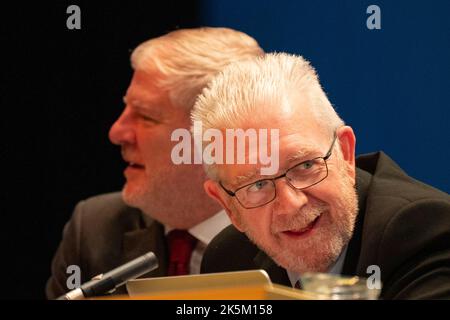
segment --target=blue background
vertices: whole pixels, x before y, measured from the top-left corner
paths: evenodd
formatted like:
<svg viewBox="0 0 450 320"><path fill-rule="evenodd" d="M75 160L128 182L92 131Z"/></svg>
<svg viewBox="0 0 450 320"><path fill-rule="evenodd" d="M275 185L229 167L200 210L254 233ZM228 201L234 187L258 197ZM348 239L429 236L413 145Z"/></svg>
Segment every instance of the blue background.
<svg viewBox="0 0 450 320"><path fill-rule="evenodd" d="M70 217L77 202L90 196L122 189L124 164L118 148L108 141L109 128L123 110L122 98L132 76L129 60L130 51L144 40L158 36L178 28L198 27L202 25L225 26L239 29L255 37L266 51L285 51L303 55L312 62L331 101L345 120L354 127L358 138L357 151L361 153L383 149L411 175L449 193L449 140L447 135L450 58L450 1L417 2L395 1L271 1L175 0L153 1L144 0L120 1L56 0L24 3L9 2L2 19L5 65L2 70L2 157L5 163L1 207L3 230L0 234L5 259L3 287L0 298L43 298L45 283L50 275L50 261L61 239L63 227ZM66 8L73 4L79 5L82 11L82 29L77 32L66 28ZM381 30L366 29L366 9L371 3L381 7Z"/></svg>
<svg viewBox="0 0 450 320"><path fill-rule="evenodd" d="M448 192L450 188L449 151L449 118L448 103L450 96L450 1L352 1L348 0L332 1L279 1L267 0L257 1L203 0L200 6L200 17L202 25L231 27L245 32L256 38L266 52L281 51L299 54L309 60L318 72L321 83L340 116L354 129L357 137L357 154L382 150L392 157L409 175ZM369 30L366 26L367 15L366 10L373 3L381 8L381 30Z"/></svg>

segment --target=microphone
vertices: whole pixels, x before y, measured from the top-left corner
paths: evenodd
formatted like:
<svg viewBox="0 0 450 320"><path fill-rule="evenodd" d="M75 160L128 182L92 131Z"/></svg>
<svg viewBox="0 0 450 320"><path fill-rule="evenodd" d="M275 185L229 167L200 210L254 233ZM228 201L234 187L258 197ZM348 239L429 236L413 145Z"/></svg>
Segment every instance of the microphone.
<svg viewBox="0 0 450 320"><path fill-rule="evenodd" d="M57 298L57 300L79 300L90 297L101 295L111 291L124 284L129 280L134 279L144 274L157 268L158 266L158 260L153 252L149 252L104 274L98 275L91 280L83 284L78 288L71 291Z"/></svg>

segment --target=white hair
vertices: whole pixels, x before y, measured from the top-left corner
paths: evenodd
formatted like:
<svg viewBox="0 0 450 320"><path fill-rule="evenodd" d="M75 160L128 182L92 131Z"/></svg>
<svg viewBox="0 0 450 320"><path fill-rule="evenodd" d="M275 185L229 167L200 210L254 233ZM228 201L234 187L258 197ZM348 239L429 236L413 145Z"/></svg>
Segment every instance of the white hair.
<svg viewBox="0 0 450 320"><path fill-rule="evenodd" d="M151 71L156 71L163 76L158 81L158 85L161 90L167 90L172 103L176 106L190 110L194 104L196 97L212 78L228 64L237 61L263 55L264 51L259 46L256 40L242 32L227 28L220 28L202 27L204 28L184 29L177 30L157 38L151 39L139 45L133 52L131 58L132 67L136 70Z"/></svg>
<svg viewBox="0 0 450 320"><path fill-rule="evenodd" d="M329 101L319 82L317 74L309 62L302 57L283 53L272 53L249 60L233 63L226 68L214 78L198 97L191 114L192 121L201 121L204 131L212 128L222 130L229 128L241 128L257 117L266 115L275 108L282 108L289 103L289 99L294 94L301 94L308 100L311 111L323 129L328 131L330 135L339 127L344 125L344 121L340 118ZM217 178L213 171L214 165L205 166L208 176L213 179ZM340 153L340 147L336 152Z"/></svg>

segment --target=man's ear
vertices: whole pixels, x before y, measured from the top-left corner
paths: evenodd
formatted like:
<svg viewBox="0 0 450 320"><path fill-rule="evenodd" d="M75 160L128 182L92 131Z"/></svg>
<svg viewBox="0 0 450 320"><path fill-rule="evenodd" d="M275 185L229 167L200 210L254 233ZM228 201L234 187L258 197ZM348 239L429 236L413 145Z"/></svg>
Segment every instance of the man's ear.
<svg viewBox="0 0 450 320"><path fill-rule="evenodd" d="M355 152L356 138L354 134L353 129L349 126L343 126L337 130L337 139L339 139L340 144L342 152L344 162L347 164L349 176L350 175L354 181L355 179L356 172L355 165Z"/></svg>
<svg viewBox="0 0 450 320"><path fill-rule="evenodd" d="M223 207L230 219L233 224L239 231L243 232L240 221L238 217L238 213L234 212L230 207L228 199L226 199L227 195L225 193L221 188L217 182L210 180L204 181L204 189L209 196L216 201Z"/></svg>

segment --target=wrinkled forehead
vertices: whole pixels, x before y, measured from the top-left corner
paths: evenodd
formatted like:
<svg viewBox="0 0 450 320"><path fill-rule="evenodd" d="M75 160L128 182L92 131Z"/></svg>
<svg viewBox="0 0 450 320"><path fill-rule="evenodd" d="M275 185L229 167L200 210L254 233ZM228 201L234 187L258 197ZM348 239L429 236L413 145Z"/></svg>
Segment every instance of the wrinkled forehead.
<svg viewBox="0 0 450 320"><path fill-rule="evenodd" d="M147 70L146 71L138 69L133 72L132 78L129 86L127 90L127 94L132 95L137 93L148 96L153 98L153 96L161 93L160 85L159 87L158 83L164 78L159 72Z"/></svg>
<svg viewBox="0 0 450 320"><path fill-rule="evenodd" d="M257 111L251 117L247 117L236 123L236 127L231 129L241 129L246 132L252 130L256 133L257 143L251 148L247 138L245 148L245 164L232 163L218 165L219 178L236 185L249 180L254 180L262 175L267 175L262 178L282 173L294 163L314 157L321 156L329 150L327 144L331 143L330 130L323 125L312 110L313 107L307 97L301 94L292 94L276 104L260 104ZM236 142L236 138L224 135L225 153L235 152L236 155L240 150ZM275 164L276 171L272 170L268 173L262 173L262 168Z"/></svg>
<svg viewBox="0 0 450 320"><path fill-rule="evenodd" d="M189 114L188 110L174 105L171 100L167 89L162 89L160 83L164 78L158 71L144 71L137 69L139 70L135 70L130 84L123 99L125 104L130 105L130 107L147 115L152 116L158 119L177 116L178 117L189 119Z"/></svg>

